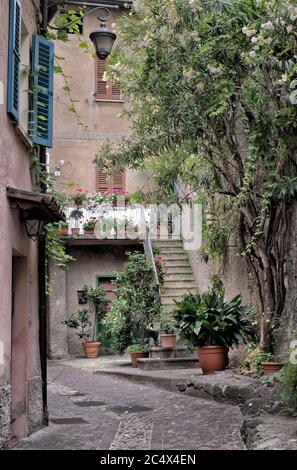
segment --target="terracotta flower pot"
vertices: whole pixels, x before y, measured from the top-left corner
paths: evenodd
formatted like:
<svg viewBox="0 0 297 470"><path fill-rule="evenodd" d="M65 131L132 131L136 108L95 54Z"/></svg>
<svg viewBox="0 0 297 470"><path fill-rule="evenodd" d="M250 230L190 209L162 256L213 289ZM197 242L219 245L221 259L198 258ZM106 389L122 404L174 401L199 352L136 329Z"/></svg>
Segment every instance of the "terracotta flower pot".
<svg viewBox="0 0 297 470"><path fill-rule="evenodd" d="M71 231L72 235L79 235L79 228L71 228Z"/></svg>
<svg viewBox="0 0 297 470"><path fill-rule="evenodd" d="M223 346L213 345L215 346L205 346L198 348L198 354L201 367L204 375L208 375L213 373L217 371L220 371L225 369L228 363L228 349Z"/></svg>
<svg viewBox="0 0 297 470"><path fill-rule="evenodd" d="M132 366L133 368L137 368L138 366L137 359L141 358L145 358L149 356L149 352L130 352Z"/></svg>
<svg viewBox="0 0 297 470"><path fill-rule="evenodd" d="M261 362L261 365L263 369L263 375L267 376L278 371L283 367L283 363L275 362Z"/></svg>
<svg viewBox="0 0 297 470"><path fill-rule="evenodd" d="M160 342L162 347L165 348L175 348L176 344L176 334L160 334Z"/></svg>
<svg viewBox="0 0 297 470"><path fill-rule="evenodd" d="M90 230L84 230L84 234L87 235L93 235L94 233L94 229Z"/></svg>
<svg viewBox="0 0 297 470"><path fill-rule="evenodd" d="M86 358L94 358L98 357L101 344L100 342L85 342L84 344L83 342L84 353Z"/></svg>

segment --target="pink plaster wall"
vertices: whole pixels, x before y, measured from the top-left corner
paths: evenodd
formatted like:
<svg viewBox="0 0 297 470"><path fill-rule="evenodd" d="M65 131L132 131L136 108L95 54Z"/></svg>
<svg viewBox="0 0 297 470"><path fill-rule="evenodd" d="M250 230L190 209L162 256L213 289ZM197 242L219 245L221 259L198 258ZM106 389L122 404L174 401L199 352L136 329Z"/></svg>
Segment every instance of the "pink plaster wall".
<svg viewBox="0 0 297 470"><path fill-rule="evenodd" d="M26 389L27 385L24 380L28 381L32 377L40 375L38 337L38 283L37 260L37 244L27 237L20 217L19 210L11 208L6 195L6 186L11 186L26 190L32 190L29 152L17 134L11 121L6 112L8 33L8 24L9 4L8 0L0 0L0 7L0 81L3 85L3 102L0 95L0 213L1 217L0 236L0 340L4 345L4 364L0 364L0 384L13 383L12 399L14 407L21 409L22 403L26 405ZM14 345L11 344L12 327L11 316L12 307L11 303L12 293L12 256L21 257L22 263L15 263L15 280L18 293L18 298L15 304L16 316L22 321L14 327ZM33 4L30 0L20 0L25 24L31 34L36 31L35 16ZM26 417L24 419L17 432L19 436L27 433ZM11 349L18 365L21 360L21 367L11 367ZM26 409L19 414L26 415Z"/></svg>

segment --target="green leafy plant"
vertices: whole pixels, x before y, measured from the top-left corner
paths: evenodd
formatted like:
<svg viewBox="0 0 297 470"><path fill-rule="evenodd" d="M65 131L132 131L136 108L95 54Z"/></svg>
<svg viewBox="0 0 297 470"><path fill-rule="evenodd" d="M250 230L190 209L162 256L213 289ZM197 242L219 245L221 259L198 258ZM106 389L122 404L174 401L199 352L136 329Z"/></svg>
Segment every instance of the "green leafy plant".
<svg viewBox="0 0 297 470"><path fill-rule="evenodd" d="M147 260L145 254L137 252L129 252L128 259L121 273L117 273L114 282L118 287L116 293L117 297L113 302L109 311L103 320L107 333L112 339L115 348L121 355L128 346L135 343L146 344L151 336L151 330L155 321L159 318L161 309L160 301L157 295L157 288L153 281L154 277L153 269Z"/></svg>
<svg viewBox="0 0 297 470"><path fill-rule="evenodd" d="M251 314L251 306L241 306L241 299L240 294L228 302L224 302L224 297L214 292L208 292L201 295L187 294L180 302L176 302L176 307L174 311L174 317L177 327L180 331L181 335L194 347L210 345L221 345L228 348L248 341L252 334L251 324L247 317Z"/></svg>
<svg viewBox="0 0 297 470"><path fill-rule="evenodd" d="M89 308L83 309L83 311L87 310L92 317L91 326L92 324L92 342L96 341L96 336L98 328L98 324L101 319L101 316L108 302L107 303L106 297L106 293L102 286L95 287L95 288L84 285L81 291L82 297L86 299L90 306Z"/></svg>
<svg viewBox="0 0 297 470"><path fill-rule="evenodd" d="M176 328L170 323L162 323L160 327L160 333L163 334L175 334L176 332Z"/></svg>
<svg viewBox="0 0 297 470"><path fill-rule="evenodd" d="M90 320L92 312L87 308L79 310L71 315L68 319L63 322L68 328L78 330L76 333L80 340L87 342L91 335L91 328L92 324Z"/></svg>
<svg viewBox="0 0 297 470"><path fill-rule="evenodd" d="M83 224L83 229L86 231L94 231L95 225L96 227L97 219L94 217L91 218Z"/></svg>
<svg viewBox="0 0 297 470"><path fill-rule="evenodd" d="M241 361L241 365L249 371L257 376L261 376L263 372L263 368L261 364L263 362L268 362L273 360L273 353L267 353L262 350L258 344L252 342L247 345L243 357Z"/></svg>
<svg viewBox="0 0 297 470"><path fill-rule="evenodd" d="M127 348L128 352L132 353L135 352L148 352L150 350L150 346L149 345L139 344L132 344Z"/></svg>

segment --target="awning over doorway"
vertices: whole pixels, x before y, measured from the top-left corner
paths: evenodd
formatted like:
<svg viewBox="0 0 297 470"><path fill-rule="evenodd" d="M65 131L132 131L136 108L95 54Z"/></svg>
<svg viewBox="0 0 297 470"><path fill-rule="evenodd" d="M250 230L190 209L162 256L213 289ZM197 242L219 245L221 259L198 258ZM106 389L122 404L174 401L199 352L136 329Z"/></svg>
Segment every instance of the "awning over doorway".
<svg viewBox="0 0 297 470"><path fill-rule="evenodd" d="M65 214L61 210L59 206L52 197L46 194L39 193L22 190L23 189L14 188L7 186L7 196L15 206L25 213L31 219L36 219L44 221L45 223L56 222L65 220Z"/></svg>

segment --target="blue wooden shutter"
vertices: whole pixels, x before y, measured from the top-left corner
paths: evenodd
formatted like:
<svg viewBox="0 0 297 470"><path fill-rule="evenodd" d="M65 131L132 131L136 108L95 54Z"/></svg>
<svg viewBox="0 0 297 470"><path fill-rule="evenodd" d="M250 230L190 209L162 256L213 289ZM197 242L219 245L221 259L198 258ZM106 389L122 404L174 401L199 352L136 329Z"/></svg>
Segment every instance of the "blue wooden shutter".
<svg viewBox="0 0 297 470"><path fill-rule="evenodd" d="M31 98L31 111L29 131L33 143L47 147L52 147L53 129L53 85L54 63L54 47L53 43L38 35L33 35L32 40L32 75Z"/></svg>
<svg viewBox="0 0 297 470"><path fill-rule="evenodd" d="M18 122L19 120L20 85L20 60L21 38L21 8L19 2L16 0L10 0L9 21L9 38L8 61L7 97L7 111L14 120Z"/></svg>

